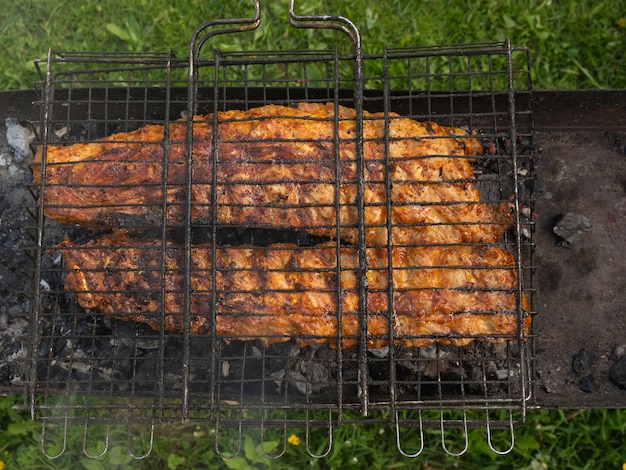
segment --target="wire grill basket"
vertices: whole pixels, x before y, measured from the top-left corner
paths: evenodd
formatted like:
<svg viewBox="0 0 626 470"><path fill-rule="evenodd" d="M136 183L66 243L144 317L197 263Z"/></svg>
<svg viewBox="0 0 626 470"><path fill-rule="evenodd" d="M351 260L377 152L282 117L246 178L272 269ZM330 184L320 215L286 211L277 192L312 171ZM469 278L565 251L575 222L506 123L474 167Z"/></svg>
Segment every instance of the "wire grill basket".
<svg viewBox="0 0 626 470"><path fill-rule="evenodd" d="M467 438L468 427L485 427L492 446L491 429L504 428L511 436L503 452L514 447L513 426L523 421L532 393L532 327L533 233L531 91L528 51L503 43L386 49L379 55L363 56L358 29L347 18L297 16L292 1L288 10L291 27L335 30L345 43L332 50L228 52L208 47L217 35L252 32L260 23L260 4L251 18L206 22L192 36L188 58L180 59L171 54L89 54L52 51L40 62L40 161L34 165L34 262L28 386L24 397L34 419L43 420L42 449L53 426L65 433L69 424L84 424L85 453L93 430L105 430L107 447L111 426L122 424L153 433L155 424L186 419L215 425L218 452L238 451L221 447L219 436L233 436L240 446L244 427L279 431L285 440L289 429L305 428L307 439L314 434L332 444L333 428L348 423L383 422L395 427L399 451L408 456L421 453L425 427L440 428L445 451L463 453L446 446L446 435L455 429ZM431 331L417 326L427 298L447 327ZM454 217L448 214L497 212L496 207L508 207L507 219ZM402 199L403 189L421 194L457 194L444 200ZM421 144L436 149L421 155L398 155L397 147ZM396 133L418 123L428 131L417 139ZM484 299L506 299L496 308L487 302L446 309L446 305ZM496 330L468 331L461 326L478 318ZM417 429L418 442L406 444L401 436L408 429ZM405 213L423 213L439 216L406 221ZM400 177L417 162L422 175ZM469 154L467 142L481 142L481 151ZM135 452L129 436L129 451L140 458L151 451ZM477 190L481 200L458 197ZM460 284L445 284L456 275L465 280ZM431 233L450 233L449 238L433 239ZM442 142L458 150L442 154ZM88 155L78 165L72 152ZM62 149L73 149L65 161L59 156ZM481 236L481 231L498 234L497 239Z"/></svg>

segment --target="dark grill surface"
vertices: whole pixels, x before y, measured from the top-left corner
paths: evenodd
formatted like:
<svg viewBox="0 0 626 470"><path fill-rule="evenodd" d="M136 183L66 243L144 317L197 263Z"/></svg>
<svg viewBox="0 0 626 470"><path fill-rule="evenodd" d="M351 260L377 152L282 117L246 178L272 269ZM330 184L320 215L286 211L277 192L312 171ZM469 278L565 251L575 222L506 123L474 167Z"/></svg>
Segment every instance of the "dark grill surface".
<svg viewBox="0 0 626 470"><path fill-rule="evenodd" d="M533 399L533 334L520 329L508 335L483 335L460 345L444 343L466 337L423 336L424 347L404 347L402 339L384 334L375 346L367 346L368 269L364 215L370 208L364 199L362 135L354 136L357 197L353 203L359 217L356 242L347 244L307 232L310 227L288 230L271 227L226 227L218 224L216 207L211 221L194 222L192 192L193 162L188 155L185 186L184 221L172 224L166 217L171 202L161 200L161 218L115 216L96 225L64 225L45 217L47 182L31 185L35 204L28 229L34 243L24 250L32 260L31 283L26 289L31 324L25 343L27 347L25 395L34 417L48 423L108 423L151 424L184 418L210 422L222 427L330 427L355 421L353 412L397 426L485 427L510 429L524 418L526 408ZM464 241L452 246L496 246L511 253L515 263L505 268L514 271L520 282L506 289L517 299L510 314L520 322L534 311L523 312L522 297L533 300L533 178L530 80L527 51L505 43L389 50L380 55L362 57L358 41L347 25L338 21L353 42L351 52L281 53L226 53L216 50L211 58L200 57L203 39L189 61L166 55L100 56L53 52L41 67L39 143L44 154L52 145L94 141L117 132L128 132L153 124L167 126L180 117L234 109L245 110L270 104L333 103L355 109L356 130L363 129L365 112L379 112L388 129L392 111L410 119L463 128L480 140L485 150L472 165L477 179L459 182L477 185L484 203L499 204L513 197L514 221L498 242ZM316 343L308 336L276 342L260 333L246 341L216 333L214 313L220 302L215 280L208 292L210 326L199 335L190 334L194 296L199 294L191 281L194 246L207 246L214 254L226 247L251 246L269 251L281 243L312 252L330 242L340 251L352 249L359 263L346 270L339 262L329 269L336 278L353 273L357 279L355 293L360 309L357 334L347 337L358 345L342 349L340 339ZM165 247L174 244L183 254L179 269L182 331L158 332L143 323L121 320L80 305L76 294L64 287L69 271L59 246L64 241L80 252L92 242L123 230L154 247L157 259L164 259ZM164 262L148 298L161 303L167 299ZM84 269L102 275L146 274L138 268L91 266ZM336 115L334 136L328 136L335 155L333 186L340 189L338 119ZM362 77L361 61L380 62L382 73L377 77ZM128 297L135 300L145 293L126 284ZM219 179L220 162L214 159L212 185ZM191 149L192 129L189 125L184 148ZM344 228L338 217L332 230L339 235ZM338 300L344 292L335 281L333 294ZM214 280L220 270L214 266L205 273ZM343 314L340 307L332 315L340 324ZM112 180L110 191L123 190ZM336 196L332 208L344 204ZM385 293L397 294L392 283ZM384 321L393 322L390 308ZM486 61L489 72L478 71ZM393 248L391 238L382 248ZM167 177L158 183L167 188ZM166 324L162 315L156 324ZM46 172L35 164L34 171Z"/></svg>

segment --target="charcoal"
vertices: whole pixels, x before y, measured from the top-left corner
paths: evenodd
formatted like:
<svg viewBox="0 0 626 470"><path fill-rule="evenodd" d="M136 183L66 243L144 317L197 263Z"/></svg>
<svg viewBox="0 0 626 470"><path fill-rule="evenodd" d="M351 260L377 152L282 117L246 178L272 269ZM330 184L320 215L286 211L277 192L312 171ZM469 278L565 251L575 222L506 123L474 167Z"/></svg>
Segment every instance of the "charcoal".
<svg viewBox="0 0 626 470"><path fill-rule="evenodd" d="M32 157L32 152L30 148L30 144L34 139L35 136L33 131L21 125L18 119L12 118L6 118L5 123L7 129L6 134L8 144L14 151L13 162L19 162L28 157Z"/></svg>
<svg viewBox="0 0 626 470"><path fill-rule="evenodd" d="M582 349L574 355L572 361L572 370L578 379L577 383L580 390L586 393L591 393L595 388L595 381L593 373L595 364L598 358L594 352L587 349Z"/></svg>
<svg viewBox="0 0 626 470"><path fill-rule="evenodd" d="M622 358L622 357L626 355L626 345L624 344L616 344L612 350L611 354L611 358L614 360L618 360Z"/></svg>
<svg viewBox="0 0 626 470"><path fill-rule="evenodd" d="M16 274L4 266L0 265L0 296L6 297L14 294L16 286L18 286L20 282Z"/></svg>
<svg viewBox="0 0 626 470"><path fill-rule="evenodd" d="M569 212L564 214L553 228L553 232L560 238L559 243L561 246L570 247L580 244L582 242L584 234L592 228L592 223L590 219L580 214Z"/></svg>
<svg viewBox="0 0 626 470"><path fill-rule="evenodd" d="M594 352L587 349L582 349L574 355L572 361L572 369L578 378L582 378L587 376L593 372L593 368L597 360L597 356Z"/></svg>
<svg viewBox="0 0 626 470"><path fill-rule="evenodd" d="M0 384L3 384L8 382L13 378L12 367L10 363L2 361L1 363L0 361Z"/></svg>
<svg viewBox="0 0 626 470"><path fill-rule="evenodd" d="M609 376L612 382L620 388L626 390L626 355L613 363L611 367L609 372Z"/></svg>
<svg viewBox="0 0 626 470"><path fill-rule="evenodd" d="M593 392L595 388L594 379L592 375L590 375L581 379L578 384L580 390L586 393L591 393Z"/></svg>
<svg viewBox="0 0 626 470"><path fill-rule="evenodd" d="M307 396L312 393L312 384L309 383L304 375L298 372L294 371L288 370L285 376L287 380L286 385L301 394Z"/></svg>
<svg viewBox="0 0 626 470"><path fill-rule="evenodd" d="M609 131L604 134L604 138L609 147L616 152L621 155L626 156L626 133Z"/></svg>

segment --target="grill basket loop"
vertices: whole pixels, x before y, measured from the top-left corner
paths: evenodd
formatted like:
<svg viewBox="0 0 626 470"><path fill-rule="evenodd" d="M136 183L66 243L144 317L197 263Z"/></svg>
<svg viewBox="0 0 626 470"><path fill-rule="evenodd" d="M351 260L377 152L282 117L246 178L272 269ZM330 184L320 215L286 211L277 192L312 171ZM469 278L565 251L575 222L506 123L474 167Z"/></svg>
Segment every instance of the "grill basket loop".
<svg viewBox="0 0 626 470"><path fill-rule="evenodd" d="M67 447L67 438L68 422L68 418L66 415L61 424L53 424L50 426L49 422L43 421L42 426L40 437L40 448L43 455L50 459L56 459L60 457L65 451ZM52 454L48 452L47 447L46 441L49 436L50 427L59 429L60 426L61 430L62 438L62 443L59 449L56 454Z"/></svg>
<svg viewBox="0 0 626 470"><path fill-rule="evenodd" d="M332 413L329 409L328 414L328 445L324 451L320 455L312 451L311 442L311 433L310 424L309 413L308 409L306 413L307 415L305 433L305 443L307 451L311 457L320 459L325 457L331 452L333 443L333 426Z"/></svg>
<svg viewBox="0 0 626 470"><path fill-rule="evenodd" d="M242 421L240 416L236 430L237 435L236 442L236 449L233 451L224 451L220 446L220 424L222 422L218 419L215 426L215 451L222 459L227 460L231 459L238 456L241 453L243 445L242 436Z"/></svg>
<svg viewBox="0 0 626 470"><path fill-rule="evenodd" d="M419 418L418 417L419 440L419 447L417 451L413 452L408 452L404 450L402 443L401 433L400 426L400 421L398 416L398 412L396 412L395 420L395 424L396 446L400 454L408 458L414 458L419 456L423 451L425 446L424 431L422 419L421 410L417 411Z"/></svg>
<svg viewBox="0 0 626 470"><path fill-rule="evenodd" d="M104 443L102 451L98 453L93 453L89 450L88 445L89 442L94 442L89 436L88 428L90 423L88 422L84 424L83 435L83 453L89 458L93 459L97 459L103 456L108 452L109 448L110 436L111 430L111 426L107 424L104 431ZM97 439L95 442L98 442Z"/></svg>
<svg viewBox="0 0 626 470"><path fill-rule="evenodd" d="M495 453L499 455L503 455L507 454L511 452L515 446L515 439L514 422L513 417L511 412L509 410L509 424L507 429L505 426L504 430L510 432L510 446L504 450L497 449L493 444L492 427L491 428L490 410L486 410L485 413L486 414L485 421L487 438L487 442L490 449Z"/></svg>
<svg viewBox="0 0 626 470"><path fill-rule="evenodd" d="M448 432L446 429L446 419L442 410L440 413L440 421L441 441L441 445L444 451L448 454L455 457L459 457L464 454L467 450L469 445L468 424L467 419L467 415L465 410L463 410L463 416L461 422L461 432L464 444L460 451L454 452L450 450L446 441L446 435ZM457 426L455 429L459 429Z"/></svg>
<svg viewBox="0 0 626 470"><path fill-rule="evenodd" d="M155 424L150 424L149 426L143 425L148 428L148 433L147 433L149 437L147 447L143 453L136 453L133 445L132 440L133 435L140 436L145 436L145 434L134 432L133 433L133 429L139 429L139 425L129 425L126 432L127 438L126 448L128 453L133 459L138 460L143 460L151 454L153 448L154 440Z"/></svg>
<svg viewBox="0 0 626 470"><path fill-rule="evenodd" d="M266 432L265 419L265 413L262 417L260 429L260 437L261 451L264 456L272 460L276 460L283 456L286 451L287 447L287 430L286 421L282 427L282 437L280 440L282 443L282 449L279 449L278 453L274 454L269 454L265 449L265 436ZM286 420L286 414L287 413L283 412L284 417Z"/></svg>

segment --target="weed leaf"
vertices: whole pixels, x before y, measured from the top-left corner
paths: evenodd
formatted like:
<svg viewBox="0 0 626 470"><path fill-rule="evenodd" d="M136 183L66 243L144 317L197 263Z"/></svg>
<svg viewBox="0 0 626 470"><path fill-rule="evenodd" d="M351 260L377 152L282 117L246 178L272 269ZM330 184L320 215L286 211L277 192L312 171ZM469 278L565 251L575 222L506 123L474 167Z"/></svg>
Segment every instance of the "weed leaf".
<svg viewBox="0 0 626 470"><path fill-rule="evenodd" d="M175 470L181 465L185 462L185 458L176 454L170 454L167 460L168 464L168 468L171 470Z"/></svg>
<svg viewBox="0 0 626 470"><path fill-rule="evenodd" d="M29 434L34 431L41 429L41 424L37 422L31 421L22 421L24 422L10 423L7 428L8 433L12 435L22 435Z"/></svg>
<svg viewBox="0 0 626 470"><path fill-rule="evenodd" d="M82 467L87 470L104 470L105 466L100 461L85 457L80 460Z"/></svg>

